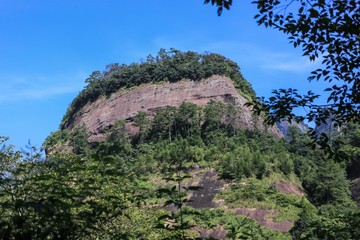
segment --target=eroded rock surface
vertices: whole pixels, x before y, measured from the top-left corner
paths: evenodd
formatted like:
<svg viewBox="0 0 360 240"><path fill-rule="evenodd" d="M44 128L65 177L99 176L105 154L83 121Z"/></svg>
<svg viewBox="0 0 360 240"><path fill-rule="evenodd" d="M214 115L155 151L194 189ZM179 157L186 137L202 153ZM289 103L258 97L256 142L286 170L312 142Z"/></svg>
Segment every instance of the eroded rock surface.
<svg viewBox="0 0 360 240"><path fill-rule="evenodd" d="M71 129L76 126L86 126L91 141L103 141L105 137L101 134L105 128L114 124L117 119L125 119L128 123L125 129L129 135L133 135L137 130L131 123L139 111L147 112L151 116L158 110L170 106L179 106L184 102L190 102L204 107L210 100L221 101L225 103L232 103L241 108L241 112L235 124L240 127L254 130L255 126L264 131L265 128L261 120L253 117L251 112L251 108L243 106L248 100L237 92L232 81L229 78L221 76L214 76L208 79L200 81L195 81L185 80L175 83L150 84L138 87L132 90L126 90L114 93L109 98L103 97L86 105L77 113L73 119L65 124L65 129ZM268 131L278 138L283 136L276 127L269 127Z"/></svg>
<svg viewBox="0 0 360 240"><path fill-rule="evenodd" d="M293 224L293 223L289 221L281 222L274 222L265 218L265 216L270 215L274 216L278 214L276 211L270 210L266 210L254 208L237 208L235 211L235 215L243 215L247 217L251 218L255 220L261 225L268 228L275 230L278 230L283 233L289 231Z"/></svg>
<svg viewBox="0 0 360 240"><path fill-rule="evenodd" d="M285 194L293 194L301 198L304 195L300 188L294 186L290 183L285 181L281 181L274 186L281 192Z"/></svg>
<svg viewBox="0 0 360 240"><path fill-rule="evenodd" d="M210 239L208 238L215 239L226 239L227 231L221 226L219 226L213 229L206 229L202 227L196 226L191 230L199 232L200 236L198 236L202 239Z"/></svg>

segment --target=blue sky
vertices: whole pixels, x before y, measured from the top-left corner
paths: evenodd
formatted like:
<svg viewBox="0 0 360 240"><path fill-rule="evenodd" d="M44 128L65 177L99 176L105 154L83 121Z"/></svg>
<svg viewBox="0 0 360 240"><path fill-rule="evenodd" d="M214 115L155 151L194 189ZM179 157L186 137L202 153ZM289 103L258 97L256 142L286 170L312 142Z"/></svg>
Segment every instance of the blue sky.
<svg viewBox="0 0 360 240"><path fill-rule="evenodd" d="M244 76L252 85L258 96L270 97L272 89L296 87L302 91L312 90L321 94L322 83L308 83L306 79L310 72L317 68L318 63L310 63L307 58L301 57L301 49L295 49L288 43L287 36L274 30L257 26L254 18L257 8L248 1L236 1L230 11L224 11L221 17L217 17L217 9L209 5L203 5L203 0L135 0L131 1L113 0L0 0L0 136L9 136L12 144L23 147L30 139L32 144L39 146L50 133L57 130L61 120L73 98L83 89L86 77L96 70L104 70L107 64L136 62L150 54L156 54L160 48L174 48L182 51L213 52L221 54L238 63Z"/></svg>

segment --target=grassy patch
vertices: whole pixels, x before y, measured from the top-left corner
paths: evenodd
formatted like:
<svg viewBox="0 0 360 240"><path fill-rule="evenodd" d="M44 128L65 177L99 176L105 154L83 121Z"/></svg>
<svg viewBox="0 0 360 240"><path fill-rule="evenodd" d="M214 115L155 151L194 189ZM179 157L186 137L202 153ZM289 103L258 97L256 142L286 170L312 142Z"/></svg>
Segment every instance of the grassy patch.
<svg viewBox="0 0 360 240"><path fill-rule="evenodd" d="M288 233L286 234L281 234L278 230L273 230L260 226L255 220L248 218L244 216L235 216L232 211L228 211L224 208L210 209L211 208L199 209L197 210L189 207L185 207L184 212L189 218L189 219L193 225L204 227L206 229L214 229L221 226L227 231L227 239L269 239L280 240L291 239L291 237Z"/></svg>
<svg viewBox="0 0 360 240"><path fill-rule="evenodd" d="M305 200L298 197L293 194L289 195L279 192L269 179L258 180L256 179L249 179L244 182L232 186L225 191L218 194L216 198L225 200L225 205L230 208L237 208L241 207L250 208L255 208L267 210L276 210L279 214L271 217L273 221L279 222L288 221L295 222L298 218L304 207L309 207L310 203Z"/></svg>

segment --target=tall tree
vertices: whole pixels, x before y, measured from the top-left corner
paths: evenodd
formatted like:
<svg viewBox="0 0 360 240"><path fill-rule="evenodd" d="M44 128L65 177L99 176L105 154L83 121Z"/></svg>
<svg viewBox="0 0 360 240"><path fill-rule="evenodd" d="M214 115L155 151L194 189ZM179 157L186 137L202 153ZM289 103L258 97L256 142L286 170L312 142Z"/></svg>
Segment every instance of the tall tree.
<svg viewBox="0 0 360 240"><path fill-rule="evenodd" d="M201 128L202 113L200 109L197 105L193 103L184 102L179 106L178 111L176 117L176 127L179 128L183 137L186 137L200 134Z"/></svg>
<svg viewBox="0 0 360 240"><path fill-rule="evenodd" d="M207 104L204 111L205 112L204 116L204 120L205 120L208 126L208 128L211 128L216 127L218 131L219 129L221 124L222 124L224 116L226 109L226 105L220 101L217 102L213 100L210 100Z"/></svg>
<svg viewBox="0 0 360 240"><path fill-rule="evenodd" d="M140 128L138 133L140 137L140 143L142 143L145 137L146 131L149 127L150 125L150 121L147 117L146 119L147 114L146 112L140 111L139 111L134 120L133 126Z"/></svg>
<svg viewBox="0 0 360 240"><path fill-rule="evenodd" d="M171 143L172 139L172 132L174 121L174 116L176 111L176 107L172 106L166 106L166 108L160 110L156 113L152 122L152 127L154 134L158 136L160 138L168 138Z"/></svg>

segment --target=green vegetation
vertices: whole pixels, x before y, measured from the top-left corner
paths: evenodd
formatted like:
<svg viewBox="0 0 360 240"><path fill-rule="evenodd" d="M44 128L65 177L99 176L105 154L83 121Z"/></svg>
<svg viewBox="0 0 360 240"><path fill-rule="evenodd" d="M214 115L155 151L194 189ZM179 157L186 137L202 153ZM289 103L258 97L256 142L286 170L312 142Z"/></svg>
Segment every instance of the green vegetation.
<svg viewBox="0 0 360 240"><path fill-rule="evenodd" d="M212 229L221 226L228 231L227 239L269 239L280 240L291 239L290 234L282 234L278 231L269 229L261 226L254 220L241 215L236 216L231 212L224 209L225 208L209 209L207 208L198 210L186 207L184 210L187 214L193 214L191 222L206 229Z"/></svg>
<svg viewBox="0 0 360 240"><path fill-rule="evenodd" d="M299 219L299 216L303 209L310 209L315 212L315 207L305 200L295 195L289 195L282 193L275 187L275 183L267 179L260 180L254 179L247 179L247 180L231 187L228 190L221 193L217 196L220 199L225 199L226 206L230 208L244 207L249 208L255 208L267 210L274 210L279 213L270 217L273 221L280 222L288 221L293 222Z"/></svg>
<svg viewBox="0 0 360 240"><path fill-rule="evenodd" d="M341 235L349 239L359 239L360 212L351 198L346 172L356 161L349 161L349 156L357 153L357 127L351 124L338 135L334 148L346 157L340 158L341 154L329 156L320 148L314 150L308 145L311 141L307 135L299 133L293 128L289 131L288 140L275 140L271 135L255 130L238 129L231 124L230 112L242 110L219 102L212 101L202 108L190 103L184 103L178 107L168 107L158 111L151 120L144 112L139 112L134 123L140 130L132 139L124 132L125 120L120 120L107 130L108 141L101 143L87 143L84 126L71 131L63 130L52 133L44 143L48 149L65 145L74 153L63 153L51 152L44 162L33 148L33 154L23 154L16 151L2 139L1 192L0 199L1 209L0 236L4 239L177 239L193 239L199 234L191 230L194 225L209 231L219 228L226 230L228 239L339 239ZM230 185L215 197L224 200L226 208L210 209L194 209L186 205L189 200L188 192L196 189L188 186L192 181L186 174L206 168L216 170L221 178ZM277 222L291 221L295 226L286 234L262 227L255 221L244 216L234 216L235 208L254 208L275 211L275 215L266 215L265 219ZM281 193L275 185L281 181L304 187L305 197Z"/></svg>
<svg viewBox="0 0 360 240"><path fill-rule="evenodd" d="M87 85L71 103L61 123L60 128L64 129L67 123L73 118L75 113L88 103L96 100L101 96L107 96L121 89L130 89L136 86L149 83L173 82L177 82L183 79L189 79L194 81L198 81L216 75L221 75L226 76L233 80L239 92L249 99L255 98L255 93L250 84L244 78L241 73L238 65L234 62L218 54L212 53L199 54L195 52L181 52L172 48L169 52L161 49L158 54L154 57L150 55L140 63L133 63L129 65L123 64L112 64L107 66L106 70L102 72L98 71L93 72L85 81Z"/></svg>
<svg viewBox="0 0 360 240"><path fill-rule="evenodd" d="M196 239L199 235L198 230L209 231L223 228L228 239L360 239L360 212L349 191L350 179L358 178L360 126L348 122L336 136L332 136L328 143L332 154L313 144L313 140L307 135L298 132L295 127L291 127L286 138L278 140L265 131L241 129L234 126L237 114L243 110L231 104L211 101L206 106L200 107L192 103L183 103L178 107L169 106L160 110L153 116L147 116L147 112L139 112L131 124L139 130L131 139L125 132L126 120L119 120L104 130L105 142L89 142L85 126L74 127L71 131L63 129L52 133L43 144L48 153L44 160L35 147L27 153L16 152L5 137L0 137L0 239ZM200 55L192 52L182 53L175 50L168 52L161 50L156 58L149 57L145 63L127 65L112 65L103 73L95 72L87 79L88 85L73 102L63 120L63 127L81 107L88 103L120 89L128 89L146 83L165 81L175 82L185 78L200 80L215 74L227 75L236 83L239 90L250 98L255 96L250 86L242 77L236 64L217 54ZM193 209L189 203L195 191L203 191L196 186L201 183L200 175L213 170L224 188L213 194L220 208ZM273 212L262 219L277 224L292 222L293 226L288 232L284 233L264 227L254 220L241 215L236 215L239 208L249 208ZM285 183L303 191L304 196L282 193L279 183Z"/></svg>

